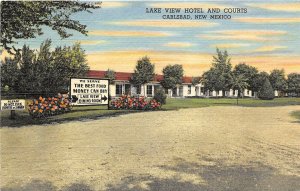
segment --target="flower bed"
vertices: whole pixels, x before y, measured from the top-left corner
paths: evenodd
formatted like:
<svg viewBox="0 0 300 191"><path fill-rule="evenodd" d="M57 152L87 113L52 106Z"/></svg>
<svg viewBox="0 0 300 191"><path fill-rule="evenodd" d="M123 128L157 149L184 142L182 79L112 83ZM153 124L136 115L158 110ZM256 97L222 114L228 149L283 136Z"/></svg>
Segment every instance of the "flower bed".
<svg viewBox="0 0 300 191"><path fill-rule="evenodd" d="M120 109L139 110L156 110L161 108L161 104L154 99L153 99L149 101L146 100L145 97L133 97L128 95L124 95L112 101L111 102L111 108L114 109Z"/></svg>
<svg viewBox="0 0 300 191"><path fill-rule="evenodd" d="M29 110L28 108L29 113L33 118L37 118L50 116L64 113L70 111L71 111L71 104L69 100L69 99L62 97L59 93L58 97L54 97L50 98L51 97L46 98L40 97L38 99L34 99L33 98L32 103L29 104Z"/></svg>

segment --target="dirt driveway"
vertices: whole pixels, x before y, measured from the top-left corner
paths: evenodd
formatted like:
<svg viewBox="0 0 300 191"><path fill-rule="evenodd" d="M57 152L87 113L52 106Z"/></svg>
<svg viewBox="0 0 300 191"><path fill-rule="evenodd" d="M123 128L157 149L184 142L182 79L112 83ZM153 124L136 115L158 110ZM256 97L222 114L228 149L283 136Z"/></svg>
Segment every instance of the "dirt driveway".
<svg viewBox="0 0 300 191"><path fill-rule="evenodd" d="M165 111L131 114L104 119L90 121L16 128L1 128L1 190L39 190L62 191L89 190L185 190L232 190L276 190L280 191L289 190L300 190L300 123L289 115L291 111L300 110L300 106L270 107L219 107L196 108L176 111Z"/></svg>

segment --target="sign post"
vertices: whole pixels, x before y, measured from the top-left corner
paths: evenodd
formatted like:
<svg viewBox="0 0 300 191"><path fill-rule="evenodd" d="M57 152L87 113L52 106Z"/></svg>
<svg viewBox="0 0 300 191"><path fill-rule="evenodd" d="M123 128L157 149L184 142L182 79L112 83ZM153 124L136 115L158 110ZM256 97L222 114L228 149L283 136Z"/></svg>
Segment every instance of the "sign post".
<svg viewBox="0 0 300 191"><path fill-rule="evenodd" d="M21 99L18 99L14 100L1 100L1 109L2 111L6 110L10 110L11 112L10 119L14 120L16 118L16 114L15 110L24 110L25 108L25 100Z"/></svg>
<svg viewBox="0 0 300 191"><path fill-rule="evenodd" d="M71 78L70 81L70 96L72 100L72 104L75 105L107 105L109 110L109 79L105 79L85 78Z"/></svg>

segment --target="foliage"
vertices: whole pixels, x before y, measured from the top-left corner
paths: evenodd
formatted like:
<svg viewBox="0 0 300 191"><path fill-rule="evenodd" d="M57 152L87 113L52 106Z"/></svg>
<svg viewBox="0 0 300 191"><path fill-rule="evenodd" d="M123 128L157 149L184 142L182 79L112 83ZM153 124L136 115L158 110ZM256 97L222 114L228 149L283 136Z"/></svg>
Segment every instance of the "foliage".
<svg viewBox="0 0 300 191"><path fill-rule="evenodd" d="M153 98L157 101L162 104L166 104L166 99L167 97L164 90L162 89L164 88L159 88L157 89L156 89L154 93L154 97Z"/></svg>
<svg viewBox="0 0 300 191"><path fill-rule="evenodd" d="M153 99L149 101L145 100L145 97L141 96L142 97L133 97L128 95L124 95L112 101L111 102L111 108L114 109L118 109L137 110L156 110L161 108L161 104L154 99Z"/></svg>
<svg viewBox="0 0 300 191"><path fill-rule="evenodd" d="M67 91L70 77L85 77L89 69L88 65L87 65L84 51L81 49L80 44L76 44L71 47L63 46L65 47L58 47L53 51L50 50L51 44L51 40L47 40L41 44L39 51L35 52L25 45L23 46L22 51L18 53L12 58L6 58L4 62L1 66L1 72L9 74L1 76L2 80L2 86L7 85L14 89L15 92L20 93L44 94L47 95L51 94L54 95L60 92ZM12 67L15 71L12 77Z"/></svg>
<svg viewBox="0 0 300 191"><path fill-rule="evenodd" d="M6 87L6 90L13 90L17 89L18 85L18 77L20 74L18 64L15 59L10 58L6 57L4 61L5 64L1 63L1 83L2 87Z"/></svg>
<svg viewBox="0 0 300 191"><path fill-rule="evenodd" d="M111 84L113 84L115 79L115 71L113 70L108 69L105 73L105 76L104 77L109 79Z"/></svg>
<svg viewBox="0 0 300 191"><path fill-rule="evenodd" d="M252 90L256 92L258 92L262 86L266 79L269 79L269 74L265 72L261 72L257 74L256 74L253 79Z"/></svg>
<svg viewBox="0 0 300 191"><path fill-rule="evenodd" d="M288 75L287 83L288 87L288 92L291 93L297 94L299 97L300 91L300 74L298 73L292 73Z"/></svg>
<svg viewBox="0 0 300 191"><path fill-rule="evenodd" d="M86 25L81 24L79 21L71 19L71 15L75 13L82 12L91 12L90 9L96 9L101 7L93 3L82 2L76 1L1 1L1 46L5 48L9 53L13 53L12 48L17 52L18 51L12 44L16 43L20 39L24 39L35 38L38 36L43 34L43 28L48 27L53 30L58 32L61 38L66 38L73 35L69 33L68 34L68 30L74 30L86 35L87 35Z"/></svg>
<svg viewBox="0 0 300 191"><path fill-rule="evenodd" d="M183 73L184 73L182 65L176 64L174 65L170 65L166 66L163 70L163 80L161 82L162 86L167 89L171 89L175 88L177 84L181 84L182 82Z"/></svg>
<svg viewBox="0 0 300 191"><path fill-rule="evenodd" d="M61 114L66 112L71 111L71 106L70 101L66 98L62 97L59 93L58 97L52 97L44 98L40 96L39 99L35 99L31 101L33 102L29 104L29 110L28 108L29 113L33 118L37 118L46 117L54 115Z"/></svg>
<svg viewBox="0 0 300 191"><path fill-rule="evenodd" d="M255 67L251 66L248 65L244 63L240 63L234 67L233 74L236 76L243 75L243 77L245 81L248 85L248 89L252 89L251 90L255 89L255 78L258 73L258 71Z"/></svg>
<svg viewBox="0 0 300 191"><path fill-rule="evenodd" d="M194 86L200 83L201 79L200 77L193 77L192 79L192 83Z"/></svg>
<svg viewBox="0 0 300 191"><path fill-rule="evenodd" d="M234 75L236 74L232 75L232 80L231 89L236 90L242 91L248 88L249 84L247 82L247 78L243 75Z"/></svg>
<svg viewBox="0 0 300 191"><path fill-rule="evenodd" d="M224 52L220 51L217 47L217 55L213 57L212 68L211 66L210 70L204 73L203 76L205 89L210 90L220 91L221 89L223 92L223 96L225 95L225 91L230 89L231 81L231 68L232 68L230 59L228 54L226 50Z"/></svg>
<svg viewBox="0 0 300 191"><path fill-rule="evenodd" d="M151 63L150 59L146 56L136 62L138 63L137 64L131 79L134 85L141 85L150 82L152 79L153 81L154 73L154 64Z"/></svg>
<svg viewBox="0 0 300 191"><path fill-rule="evenodd" d="M232 75L232 80L231 89L235 90L239 90L237 91L240 92L246 89L249 85L247 82L247 78L242 74L237 75L235 74ZM238 103L239 93L237 96L237 105Z"/></svg>
<svg viewBox="0 0 300 191"><path fill-rule="evenodd" d="M286 90L287 90L287 83L285 77L285 73L283 69L281 70L275 69L271 71L269 78L271 84L274 90L279 90L277 91L282 92Z"/></svg>
<svg viewBox="0 0 300 191"><path fill-rule="evenodd" d="M274 96L274 91L268 78L267 77L264 81L264 82L258 93L258 97L261 99L267 100L271 100L274 99L275 95Z"/></svg>

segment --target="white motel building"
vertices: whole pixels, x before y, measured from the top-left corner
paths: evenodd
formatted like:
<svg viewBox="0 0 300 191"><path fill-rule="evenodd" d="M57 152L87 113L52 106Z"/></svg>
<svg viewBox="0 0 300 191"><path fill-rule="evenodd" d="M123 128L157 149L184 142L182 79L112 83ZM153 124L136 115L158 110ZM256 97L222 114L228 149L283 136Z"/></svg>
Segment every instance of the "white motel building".
<svg viewBox="0 0 300 191"><path fill-rule="evenodd" d="M132 77L132 73L122 72L115 72L115 78L114 82L110 84L109 90L112 97L118 97L125 94L125 95L153 97L156 89L162 87L160 83L163 79L163 75L155 75L153 81L143 85L137 86L133 85L130 81L131 77ZM176 86L176 88L167 90L167 96L173 98L197 97L222 97L222 91L204 91L204 87L202 83L195 85L192 84L192 77L188 77L184 76L182 80L182 84ZM105 78L106 71L90 70L87 77L94 78ZM242 96L249 97L255 97L254 92L253 91L245 89ZM227 97L237 97L238 91L229 90L231 91L226 92L225 95ZM275 92L275 96L277 96L277 92Z"/></svg>

